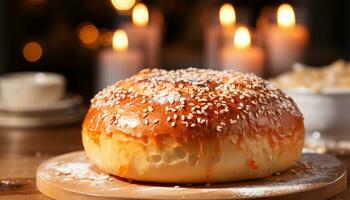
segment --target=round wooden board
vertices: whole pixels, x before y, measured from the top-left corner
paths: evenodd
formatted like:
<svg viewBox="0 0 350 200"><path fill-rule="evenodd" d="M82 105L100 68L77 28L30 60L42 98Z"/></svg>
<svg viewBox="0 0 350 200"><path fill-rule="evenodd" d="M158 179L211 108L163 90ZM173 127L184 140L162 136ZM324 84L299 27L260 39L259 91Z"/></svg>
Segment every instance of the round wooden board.
<svg viewBox="0 0 350 200"><path fill-rule="evenodd" d="M65 154L51 159L41 164L37 171L37 186L40 192L54 199L99 199L103 200L120 199L251 199L255 198L278 199L324 199L329 198L338 194L346 188L346 170L339 160L329 155L317 154L303 154L301 160L290 169L264 179L231 183L219 184L176 185L132 182L108 175L100 171L89 162L83 151Z"/></svg>

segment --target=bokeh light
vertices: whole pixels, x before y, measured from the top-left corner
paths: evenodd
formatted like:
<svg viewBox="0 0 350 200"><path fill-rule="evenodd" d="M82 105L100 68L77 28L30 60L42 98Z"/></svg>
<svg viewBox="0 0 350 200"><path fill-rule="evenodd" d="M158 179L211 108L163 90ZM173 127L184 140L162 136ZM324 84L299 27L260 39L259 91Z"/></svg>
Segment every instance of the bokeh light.
<svg viewBox="0 0 350 200"><path fill-rule="evenodd" d="M127 10L131 9L135 3L135 0L111 0L112 5L118 10L124 11Z"/></svg>
<svg viewBox="0 0 350 200"><path fill-rule="evenodd" d="M149 20L149 13L147 8L145 4L139 3L133 8L132 15L132 19L133 23L137 26L146 26L148 24Z"/></svg>
<svg viewBox="0 0 350 200"><path fill-rule="evenodd" d="M103 31L100 35L100 44L103 46L108 46L112 45L113 37L114 32L112 31Z"/></svg>
<svg viewBox="0 0 350 200"><path fill-rule="evenodd" d="M295 14L292 6L288 4L283 4L278 7L277 16L277 22L280 27L286 27L284 28L293 27L295 24Z"/></svg>
<svg viewBox="0 0 350 200"><path fill-rule="evenodd" d="M113 36L113 49L117 51L125 51L128 47L128 40L126 32L123 30L120 29L116 31Z"/></svg>
<svg viewBox="0 0 350 200"><path fill-rule="evenodd" d="M237 29L235 33L234 40L234 46L239 49L245 49L250 47L251 45L251 41L250 34L248 28L242 26L238 28Z"/></svg>
<svg viewBox="0 0 350 200"><path fill-rule="evenodd" d="M97 44L98 46L99 36L99 31L96 27L96 26L91 23L87 22L83 22L78 28L78 36L80 40L85 47L92 48L96 47Z"/></svg>
<svg viewBox="0 0 350 200"><path fill-rule="evenodd" d="M37 42L36 42L33 41L26 44L23 49L23 55L26 60L30 62L35 62L39 60L42 56L43 52L41 45Z"/></svg>
<svg viewBox="0 0 350 200"><path fill-rule="evenodd" d="M219 12L219 16L220 24L223 26L231 26L235 24L236 20L236 16L234 8L231 4L227 3L226 3L222 5Z"/></svg>

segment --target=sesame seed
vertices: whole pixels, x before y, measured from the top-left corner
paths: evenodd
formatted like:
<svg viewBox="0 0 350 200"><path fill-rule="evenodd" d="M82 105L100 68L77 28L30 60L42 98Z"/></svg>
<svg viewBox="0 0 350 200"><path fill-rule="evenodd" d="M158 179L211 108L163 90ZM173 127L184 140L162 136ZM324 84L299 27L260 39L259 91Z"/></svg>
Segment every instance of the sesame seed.
<svg viewBox="0 0 350 200"><path fill-rule="evenodd" d="M191 113L189 113L187 117L189 120L193 118L193 114Z"/></svg>
<svg viewBox="0 0 350 200"><path fill-rule="evenodd" d="M164 105L166 112L174 112L167 119L168 123L180 117L186 126L185 119L191 120L188 124L208 124L208 120L203 118L211 119L213 117L222 120L225 114L230 112L238 114L236 119L229 120L230 125L236 123L238 119L246 119L254 116L257 118L262 115L271 116L282 115L284 111L296 116L303 116L295 106L292 99L275 87L264 80L251 74L244 74L231 70L218 71L190 68L184 69L167 71L159 69L149 69L143 70L137 75L126 80L122 80L100 91L91 101L91 108L101 109L101 113L106 107L127 106L132 106L138 101L148 106L143 111L142 118L148 118L147 113L154 111L155 105L169 103L169 105ZM118 119L121 114L115 114L116 118L110 119L108 112L91 121L105 121L109 123L116 123L119 127ZM160 93L165 102L158 102ZM270 105L277 107L279 109L270 109ZM211 116L214 114L219 116ZM195 121L192 120L195 116Z"/></svg>
<svg viewBox="0 0 350 200"><path fill-rule="evenodd" d="M230 119L230 124L234 124L237 123L237 120Z"/></svg>

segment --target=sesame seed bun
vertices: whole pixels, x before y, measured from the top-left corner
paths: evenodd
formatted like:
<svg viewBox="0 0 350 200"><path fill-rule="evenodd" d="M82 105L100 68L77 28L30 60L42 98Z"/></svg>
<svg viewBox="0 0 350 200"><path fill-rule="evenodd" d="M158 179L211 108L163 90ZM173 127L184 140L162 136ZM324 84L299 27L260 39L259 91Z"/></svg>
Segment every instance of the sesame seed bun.
<svg viewBox="0 0 350 200"><path fill-rule="evenodd" d="M267 177L272 174L289 168L299 159L304 142L304 127L302 115L291 98L287 96L277 88L266 81L252 74L244 74L230 70L219 71L190 68L181 70L168 71L157 69L147 69L128 79L120 81L106 88L100 92L92 99L90 108L83 123L82 137L86 154L95 165L106 172L123 178L142 181L169 183L194 183L234 181Z"/></svg>

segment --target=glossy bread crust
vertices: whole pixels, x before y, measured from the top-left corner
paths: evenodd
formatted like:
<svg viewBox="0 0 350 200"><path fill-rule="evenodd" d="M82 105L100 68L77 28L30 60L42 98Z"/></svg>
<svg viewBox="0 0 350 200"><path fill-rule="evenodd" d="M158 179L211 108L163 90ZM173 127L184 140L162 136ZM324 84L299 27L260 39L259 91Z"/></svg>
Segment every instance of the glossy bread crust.
<svg viewBox="0 0 350 200"><path fill-rule="evenodd" d="M91 161L106 172L122 177L135 180L158 182L217 182L239 180L264 177L289 167L299 159L304 140L304 128L302 115L291 98L266 81L252 74L244 74L233 71L200 70L193 68L182 70L167 71L158 69L144 70L130 78L116 83L100 92L92 99L92 103L83 123L83 143L87 154Z"/></svg>

